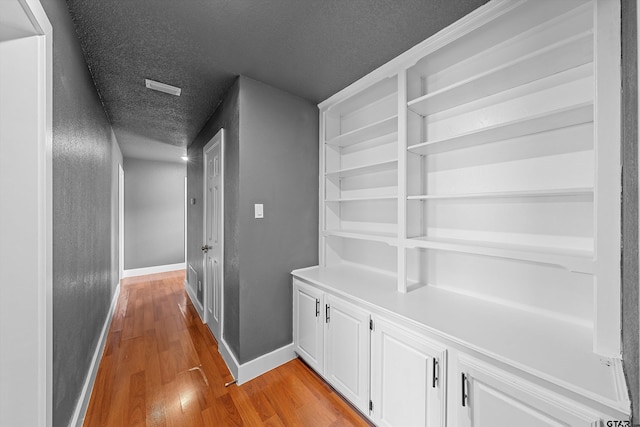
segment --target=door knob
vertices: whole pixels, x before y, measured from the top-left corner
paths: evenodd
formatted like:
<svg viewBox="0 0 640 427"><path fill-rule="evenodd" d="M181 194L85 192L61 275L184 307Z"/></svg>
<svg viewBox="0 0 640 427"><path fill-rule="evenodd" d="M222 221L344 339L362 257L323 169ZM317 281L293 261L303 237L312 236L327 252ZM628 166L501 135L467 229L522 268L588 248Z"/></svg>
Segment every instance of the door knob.
<svg viewBox="0 0 640 427"><path fill-rule="evenodd" d="M209 249L212 249L212 246L204 245L201 248L201 250L205 253L207 253Z"/></svg>

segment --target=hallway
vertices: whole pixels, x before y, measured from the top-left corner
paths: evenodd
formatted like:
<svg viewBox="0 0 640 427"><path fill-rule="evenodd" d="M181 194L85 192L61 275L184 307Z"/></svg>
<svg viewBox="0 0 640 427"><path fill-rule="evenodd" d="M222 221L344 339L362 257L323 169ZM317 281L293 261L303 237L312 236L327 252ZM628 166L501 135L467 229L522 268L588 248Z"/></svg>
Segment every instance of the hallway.
<svg viewBox="0 0 640 427"><path fill-rule="evenodd" d="M296 359L241 386L232 385L225 389L224 384L232 378L217 349L217 343L199 317L184 289L184 271L172 272L124 279L83 426L261 426L367 426L367 422L301 362Z"/></svg>

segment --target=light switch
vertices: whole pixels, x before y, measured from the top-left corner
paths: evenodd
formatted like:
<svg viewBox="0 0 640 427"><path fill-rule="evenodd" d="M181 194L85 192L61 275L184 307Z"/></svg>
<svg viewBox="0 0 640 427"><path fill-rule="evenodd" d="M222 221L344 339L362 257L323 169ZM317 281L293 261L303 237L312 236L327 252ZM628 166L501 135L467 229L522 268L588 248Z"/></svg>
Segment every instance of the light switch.
<svg viewBox="0 0 640 427"><path fill-rule="evenodd" d="M263 204L254 204L255 219L256 218L264 218L264 211Z"/></svg>

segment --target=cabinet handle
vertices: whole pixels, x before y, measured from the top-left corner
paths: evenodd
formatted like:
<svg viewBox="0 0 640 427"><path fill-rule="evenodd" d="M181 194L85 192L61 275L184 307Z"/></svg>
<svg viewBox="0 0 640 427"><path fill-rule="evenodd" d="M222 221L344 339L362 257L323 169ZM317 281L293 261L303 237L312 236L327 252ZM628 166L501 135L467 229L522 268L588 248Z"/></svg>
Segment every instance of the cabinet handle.
<svg viewBox="0 0 640 427"><path fill-rule="evenodd" d="M320 304L320 300L318 299L316 299L316 317L318 317L319 316L320 308L319 309Z"/></svg>
<svg viewBox="0 0 640 427"><path fill-rule="evenodd" d="M327 303L325 306L325 319L326 323L329 323L330 321L330 307Z"/></svg>
<svg viewBox="0 0 640 427"><path fill-rule="evenodd" d="M432 367L432 376L433 374L432 381L432 388L436 388L439 378L439 363L437 359L433 357L432 362L433 360Z"/></svg>
<svg viewBox="0 0 640 427"><path fill-rule="evenodd" d="M461 394L462 402L462 406L465 407L467 406L468 392L467 394L468 381L466 373L462 373L461 376L462 383L461 386L462 396Z"/></svg>

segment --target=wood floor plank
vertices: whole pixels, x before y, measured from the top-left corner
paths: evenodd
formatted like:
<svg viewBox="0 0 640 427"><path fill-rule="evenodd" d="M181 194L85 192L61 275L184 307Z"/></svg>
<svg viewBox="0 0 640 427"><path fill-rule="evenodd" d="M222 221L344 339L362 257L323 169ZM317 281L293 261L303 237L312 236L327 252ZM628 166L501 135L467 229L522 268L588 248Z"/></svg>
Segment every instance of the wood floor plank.
<svg viewBox="0 0 640 427"><path fill-rule="evenodd" d="M275 416L277 417L276 413L266 397L263 390L260 387L258 382L254 380L243 385L244 390L254 407L262 422L265 423Z"/></svg>
<svg viewBox="0 0 640 427"><path fill-rule="evenodd" d="M179 271L124 279L84 422L86 427L107 426L146 427L277 426L369 426L370 424L303 363L296 359L240 386L235 384L225 387L225 383L233 379L218 351L217 343L191 303L184 289L184 271Z"/></svg>
<svg viewBox="0 0 640 427"><path fill-rule="evenodd" d="M145 387L146 389L145 372L141 371L130 376L129 388L128 413L128 425L144 424L146 419Z"/></svg>
<svg viewBox="0 0 640 427"><path fill-rule="evenodd" d="M230 396L234 402L245 425L249 426L260 425L262 421L258 412L243 387L232 386L228 388Z"/></svg>
<svg viewBox="0 0 640 427"><path fill-rule="evenodd" d="M145 420L148 427L167 427L165 412L165 402L164 395L161 388L157 388L147 388L146 393L146 415Z"/></svg>

